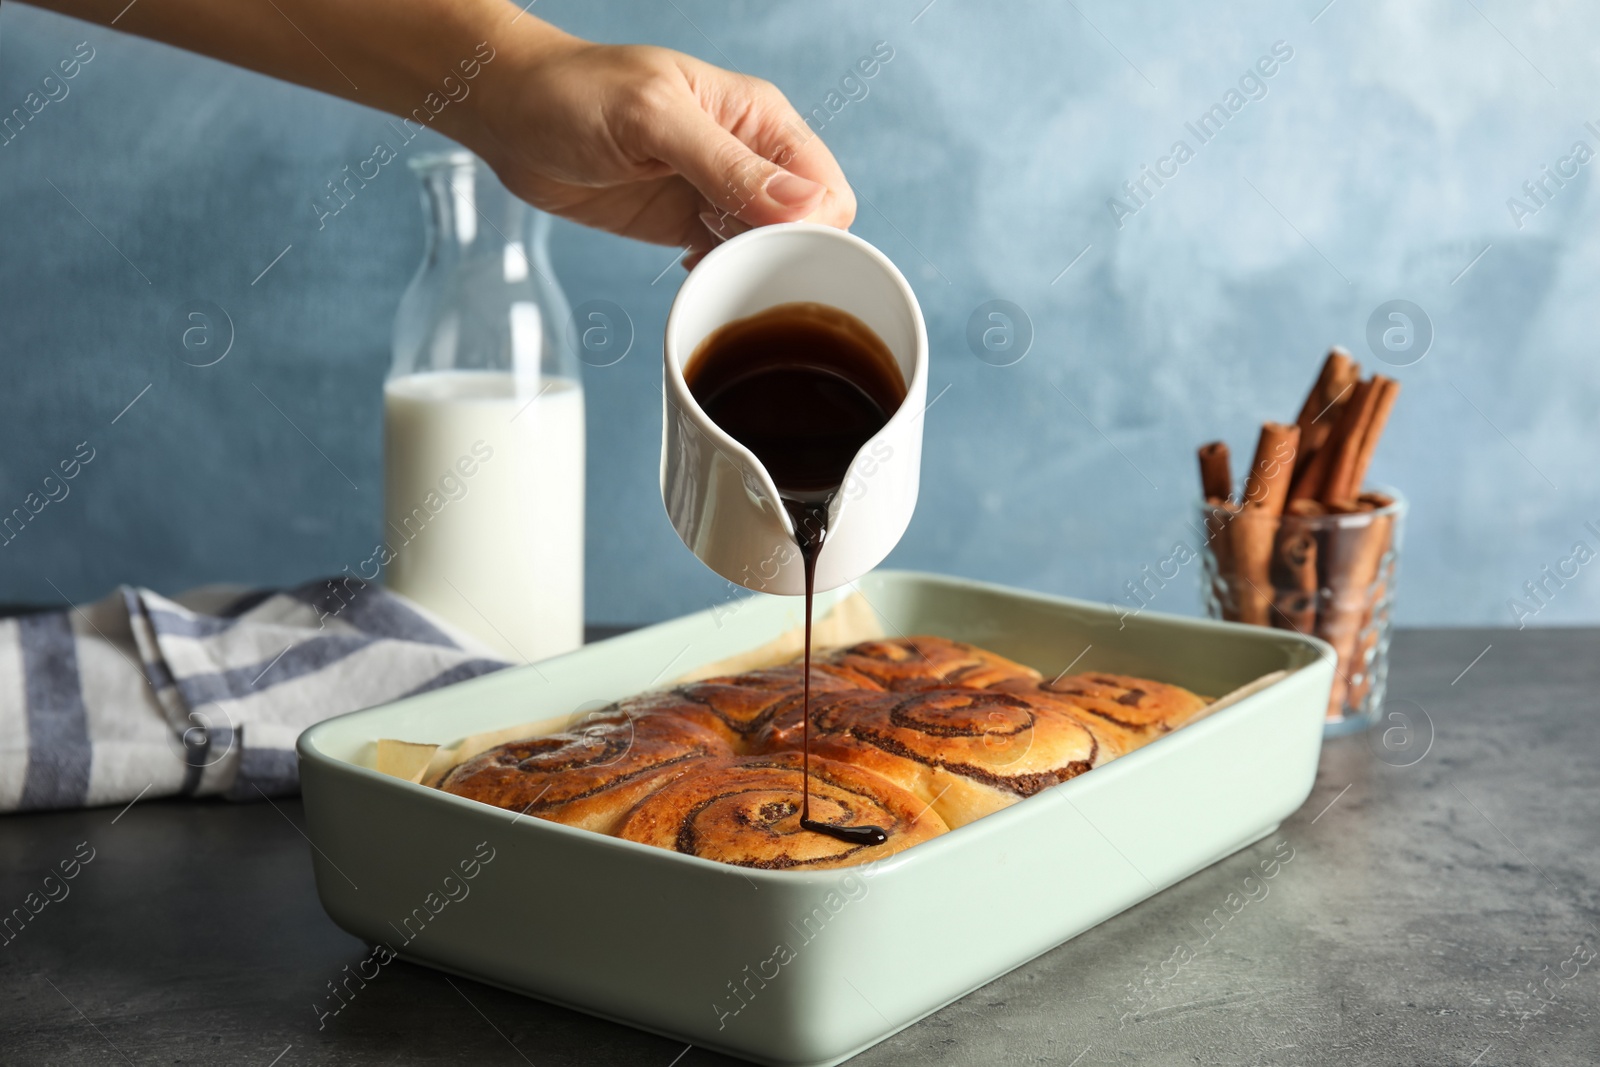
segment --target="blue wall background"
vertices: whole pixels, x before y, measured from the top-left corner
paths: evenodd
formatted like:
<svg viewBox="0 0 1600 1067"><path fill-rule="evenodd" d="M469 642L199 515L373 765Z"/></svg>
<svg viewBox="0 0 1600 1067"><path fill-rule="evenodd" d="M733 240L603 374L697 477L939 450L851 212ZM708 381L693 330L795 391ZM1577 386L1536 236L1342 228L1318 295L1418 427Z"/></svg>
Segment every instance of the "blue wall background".
<svg viewBox="0 0 1600 1067"><path fill-rule="evenodd" d="M1201 5L897 0L881 4L543 3L539 15L596 40L655 42L773 79L804 112L822 104L856 60L886 40L896 56L822 131L862 197L856 231L886 250L912 280L929 320L934 372L921 509L891 563L1106 600L1186 534L1197 443L1221 435L1246 456L1262 418L1292 418L1327 344L1341 341L1374 367L1364 334L1374 308L1400 297L1423 307L1436 335L1424 360L1390 371L1406 386L1373 473L1412 498L1399 611L1403 623L1513 623L1508 601L1600 528L1594 285L1600 276L1591 162L1518 227L1506 202L1580 140L1600 149L1600 9L1571 2L1308 0ZM380 529L380 397L392 312L422 248L413 178L392 165L319 233L311 197L384 134L385 116L156 45L9 3L0 8L0 113L7 113L84 39L96 56L0 155L0 511L9 511L84 440L96 457L0 556L0 600L94 598L121 581L172 591L210 580L288 583L365 558ZM640 341L619 365L586 369L590 424L588 612L593 621L648 621L703 607L728 593L674 538L657 497L659 335L678 277L672 253L559 224L553 254L571 300L610 299L629 311ZM964 338L974 308L997 298L1024 308L1035 334L1026 358L1003 368L975 359ZM197 369L176 360L172 312L194 300L212 300L232 316L237 341L221 364ZM1208 144L1185 130L1280 40L1294 53ZM1196 154L1120 228L1106 202L1182 137ZM1600 566L1590 566L1552 595L1533 623L1597 620ZM1159 610L1198 610L1193 566L1157 599Z"/></svg>

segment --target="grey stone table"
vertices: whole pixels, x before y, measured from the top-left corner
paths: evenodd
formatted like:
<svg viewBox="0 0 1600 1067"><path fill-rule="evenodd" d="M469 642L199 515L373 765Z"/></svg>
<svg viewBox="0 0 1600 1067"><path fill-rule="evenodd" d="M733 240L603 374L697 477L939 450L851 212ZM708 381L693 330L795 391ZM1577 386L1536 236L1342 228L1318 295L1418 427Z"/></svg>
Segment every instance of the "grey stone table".
<svg viewBox="0 0 1600 1067"><path fill-rule="evenodd" d="M1407 631L1397 638L1387 731L1329 742L1311 798L1276 834L1065 944L861 1055L858 1064L1379 1064L1540 1065L1600 1063L1600 744L1593 727L1600 680L1600 631ZM329 982L366 950L324 916L315 895L299 803L161 802L116 809L0 818L0 910L10 910L84 840L96 851L61 902L51 904L0 952L0 1060L7 1064L229 1063L261 1065L469 1062L701 1067L727 1058L416 966L393 964L320 1031L314 1009ZM1273 850L1292 857L1271 881L1246 880Z"/></svg>

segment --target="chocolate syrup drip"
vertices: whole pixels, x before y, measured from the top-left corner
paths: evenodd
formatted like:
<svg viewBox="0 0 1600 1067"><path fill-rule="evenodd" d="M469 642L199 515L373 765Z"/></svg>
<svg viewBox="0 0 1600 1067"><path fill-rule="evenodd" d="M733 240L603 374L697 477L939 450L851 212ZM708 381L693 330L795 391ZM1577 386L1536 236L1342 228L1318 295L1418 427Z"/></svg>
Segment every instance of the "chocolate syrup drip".
<svg viewBox="0 0 1600 1067"><path fill-rule="evenodd" d="M752 452L772 477L793 524L804 567L806 605L802 737L804 786L800 826L855 845L870 846L887 842L887 832L879 826L836 826L809 818L809 752L811 627L816 562L827 536L828 509L857 453L885 424L906 397L906 385L892 353L872 330L853 316L824 304L784 304L720 327L701 343L685 368L685 381L705 414Z"/></svg>
<svg viewBox="0 0 1600 1067"><path fill-rule="evenodd" d="M793 523L803 563L805 580L805 623L802 739L804 789L800 824L804 829L828 835L845 842L867 846L883 844L887 841L887 831L876 825L840 826L814 821L809 816L809 755L810 687L812 610L816 561L826 537L828 516L828 502L808 503L785 498L784 503Z"/></svg>

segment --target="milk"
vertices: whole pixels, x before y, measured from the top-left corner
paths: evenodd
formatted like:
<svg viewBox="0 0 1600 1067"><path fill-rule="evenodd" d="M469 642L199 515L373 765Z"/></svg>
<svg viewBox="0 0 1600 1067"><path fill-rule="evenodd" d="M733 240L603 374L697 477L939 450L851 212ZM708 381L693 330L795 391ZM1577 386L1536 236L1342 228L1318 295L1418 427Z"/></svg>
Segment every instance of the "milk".
<svg viewBox="0 0 1600 1067"><path fill-rule="evenodd" d="M585 423L582 384L570 378L544 377L518 393L512 373L492 371L438 371L393 378L385 385L385 539L394 554L385 576L387 585L484 641L504 657L518 663L541 659L577 648L583 641L583 567Z"/></svg>

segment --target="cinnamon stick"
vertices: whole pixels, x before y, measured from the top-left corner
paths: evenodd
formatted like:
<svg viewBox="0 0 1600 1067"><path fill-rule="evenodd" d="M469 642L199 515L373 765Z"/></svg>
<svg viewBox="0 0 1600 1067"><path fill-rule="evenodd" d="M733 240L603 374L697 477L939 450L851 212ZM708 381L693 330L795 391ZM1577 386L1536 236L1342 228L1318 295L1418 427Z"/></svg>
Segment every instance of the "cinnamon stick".
<svg viewBox="0 0 1600 1067"><path fill-rule="evenodd" d="M1283 623L1302 633L1313 633L1320 604L1321 582L1318 566L1317 527L1310 521L1327 514L1328 510L1318 501L1311 499L1289 501L1285 508L1278 549L1279 564L1273 580L1278 587L1277 608Z"/></svg>
<svg viewBox="0 0 1600 1067"><path fill-rule="evenodd" d="M1296 479L1317 451L1325 444L1340 416L1341 410L1360 375L1361 368L1342 347L1334 346L1330 351L1295 421L1301 431L1300 445L1295 470Z"/></svg>
<svg viewBox="0 0 1600 1067"><path fill-rule="evenodd" d="M1379 374L1363 382L1359 365L1341 348L1330 349L1294 424L1265 423L1239 498L1232 498L1228 450L1222 442L1212 442L1199 450L1202 487L1210 505L1206 520L1212 597L1225 619L1316 634L1331 643L1339 660L1328 712L1331 717L1369 698L1374 681L1371 669L1378 649L1380 612L1386 603L1394 543L1394 518L1386 510L1394 501L1382 494L1362 493L1362 486L1395 402L1400 384Z"/></svg>
<svg viewBox="0 0 1600 1067"><path fill-rule="evenodd" d="M1200 446L1198 456L1203 494L1207 499L1216 498L1227 499L1232 493L1232 478L1229 449L1224 441L1216 441Z"/></svg>
<svg viewBox="0 0 1600 1067"><path fill-rule="evenodd" d="M1273 601L1270 565L1280 516L1261 508L1246 505L1234 516L1228 527L1229 544L1232 566L1227 582L1239 622L1263 626L1270 625Z"/></svg>
<svg viewBox="0 0 1600 1067"><path fill-rule="evenodd" d="M1363 381L1356 384L1341 409L1339 418L1323 445L1310 460L1291 486L1290 499L1318 499L1326 503L1329 499L1326 490L1341 460L1354 463L1354 450L1359 448L1362 428L1370 411L1371 381Z"/></svg>
<svg viewBox="0 0 1600 1067"><path fill-rule="evenodd" d="M1378 399L1384 389L1381 383L1387 380L1378 375L1358 385L1328 446L1334 454L1318 498L1326 504L1353 504L1360 487L1353 484L1357 465L1370 429L1377 414Z"/></svg>
<svg viewBox="0 0 1600 1067"><path fill-rule="evenodd" d="M1242 512L1230 525L1234 568L1235 601L1239 611L1239 621L1259 625L1270 625L1273 603L1271 567L1279 520L1287 498L1299 436L1299 426L1268 422L1263 424L1252 466L1246 477Z"/></svg>
<svg viewBox="0 0 1600 1067"><path fill-rule="evenodd" d="M1273 422L1263 423L1254 459L1245 480L1244 503L1247 508L1257 508L1275 516L1281 514L1287 500L1300 434L1299 426Z"/></svg>
<svg viewBox="0 0 1600 1067"><path fill-rule="evenodd" d="M1314 630L1318 606L1317 541L1311 526L1292 517L1285 517L1281 525L1271 571L1274 594L1273 626L1310 634Z"/></svg>
<svg viewBox="0 0 1600 1067"><path fill-rule="evenodd" d="M1351 359L1349 352L1341 346L1336 345L1331 347L1296 420L1303 430L1318 416L1329 401L1350 378L1358 375L1359 366Z"/></svg>
<svg viewBox="0 0 1600 1067"><path fill-rule="evenodd" d="M1372 411L1363 428L1362 437L1346 481L1336 486L1330 481L1326 491L1327 498L1343 501L1356 501L1378 442L1385 427L1400 390L1399 381L1376 374L1372 380L1374 398Z"/></svg>

